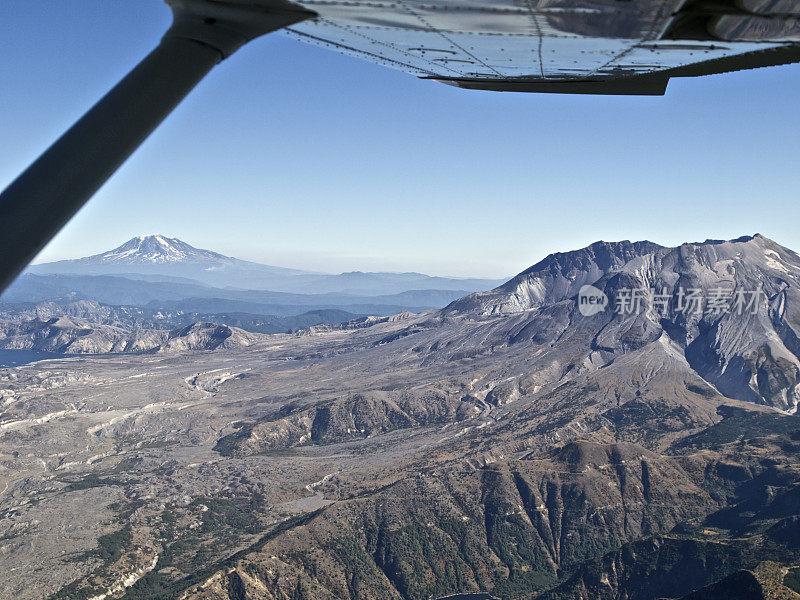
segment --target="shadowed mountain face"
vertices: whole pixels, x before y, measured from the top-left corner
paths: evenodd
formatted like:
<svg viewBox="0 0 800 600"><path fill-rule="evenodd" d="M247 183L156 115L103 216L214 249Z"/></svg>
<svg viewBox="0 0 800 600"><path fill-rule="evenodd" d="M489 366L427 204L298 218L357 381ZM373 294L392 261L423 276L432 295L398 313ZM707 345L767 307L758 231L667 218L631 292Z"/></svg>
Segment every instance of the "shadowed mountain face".
<svg viewBox="0 0 800 600"><path fill-rule="evenodd" d="M487 292L472 294L449 305L443 313L477 316L531 314L525 326L515 333L512 342L536 338L542 340L583 327L592 334L591 348L598 353L633 350L660 339L679 353L699 375L728 397L794 410L800 398L797 387L800 382L800 256L762 236L758 235L727 242L716 241L665 248L646 242L597 243L577 252L552 255L498 288ZM590 283L604 292L609 301L609 309L590 317L576 316L572 307L581 287Z"/></svg>
<svg viewBox="0 0 800 600"><path fill-rule="evenodd" d="M511 314L547 304L552 304L576 296L583 285L594 283L608 273L620 271L632 261L647 255L653 255L664 248L650 242L627 242L610 243L599 241L579 251L552 254L497 288L487 292L473 294L451 304L448 308L454 311L485 314Z"/></svg>
<svg viewBox="0 0 800 600"><path fill-rule="evenodd" d="M599 243L575 252L554 255L490 292L469 295L441 310L366 318L287 334L249 338L233 329L199 324L162 333L161 352L99 359L84 357L1 371L0 455L9 474L9 523L0 520L0 567L11 574L3 589L21 598L85 599L127 581L115 595L127 598L206 600L422 600L479 591L510 600L794 599L790 569L800 563L800 417L797 413L800 262L796 254L761 236L664 248L648 242ZM68 514L63 532L81 552L68 564L45 544L32 545L40 531L26 522ZM599 312L584 310L585 284L608 299ZM98 541L97 512L79 509L88 500L107 511L103 538ZM57 319L48 331L62 331L84 325Z"/></svg>

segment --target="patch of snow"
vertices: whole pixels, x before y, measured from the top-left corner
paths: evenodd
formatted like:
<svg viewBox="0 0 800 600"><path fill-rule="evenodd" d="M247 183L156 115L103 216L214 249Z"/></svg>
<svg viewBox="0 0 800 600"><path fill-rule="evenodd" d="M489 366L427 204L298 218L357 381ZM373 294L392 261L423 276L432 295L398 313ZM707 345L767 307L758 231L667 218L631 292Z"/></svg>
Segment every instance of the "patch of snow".
<svg viewBox="0 0 800 600"><path fill-rule="evenodd" d="M133 238L117 248L90 258L91 261L106 263L120 262L125 263L142 263L159 264L183 262L192 262L225 261L227 257L205 250L195 248L188 244L176 238L167 238L160 234L151 234Z"/></svg>
<svg viewBox="0 0 800 600"><path fill-rule="evenodd" d="M782 260L780 256L777 252L767 249L765 252L766 263L769 267L782 272L786 273L790 273L790 270L781 262Z"/></svg>

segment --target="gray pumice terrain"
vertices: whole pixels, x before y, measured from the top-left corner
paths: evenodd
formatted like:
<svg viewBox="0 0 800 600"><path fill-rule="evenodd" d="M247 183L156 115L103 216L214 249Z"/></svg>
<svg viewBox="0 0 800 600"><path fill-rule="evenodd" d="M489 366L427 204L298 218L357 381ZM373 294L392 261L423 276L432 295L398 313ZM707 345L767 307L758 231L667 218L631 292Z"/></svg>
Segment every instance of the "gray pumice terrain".
<svg viewBox="0 0 800 600"><path fill-rule="evenodd" d="M800 277L800 256L757 235L667 248L648 242L598 242L578 251L554 254L491 291L469 294L438 310L372 317L269 335L218 323L196 323L172 330L138 329L134 320L92 321L96 308L81 315L6 319L0 326L0 346L69 353L0 371L0 598L296 600L425 599L478 591L503 599L625 599L800 598ZM579 300L589 284L609 301L605 310L586 317Z"/></svg>

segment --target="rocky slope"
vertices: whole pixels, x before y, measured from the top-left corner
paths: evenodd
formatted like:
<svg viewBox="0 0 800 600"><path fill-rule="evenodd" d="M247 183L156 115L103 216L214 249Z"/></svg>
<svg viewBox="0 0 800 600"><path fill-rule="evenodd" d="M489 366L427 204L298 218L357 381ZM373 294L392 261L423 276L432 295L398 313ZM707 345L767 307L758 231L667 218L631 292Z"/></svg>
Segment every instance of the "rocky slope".
<svg viewBox="0 0 800 600"><path fill-rule="evenodd" d="M475 398L448 394L441 390L433 389L411 392L392 393L378 391L341 398L317 404L310 408L299 408L294 405L285 405L274 415L269 416L257 423L240 428L237 432L221 439L215 448L222 454L245 456L272 450L290 448L310 444L329 444L366 438L400 429L406 429L428 424L461 422L479 414L486 405Z"/></svg>
<svg viewBox="0 0 800 600"><path fill-rule="evenodd" d="M800 258L761 236L725 242L710 242L669 249L646 243L597 244L576 253L552 256L497 290L464 298L442 311L417 318L373 342L376 348L392 347L394 357L414 356L425 366L466 365L489 381L478 391L446 390L451 400L471 400L478 412L487 407L490 414L442 453L414 465L422 470L362 498L342 499L288 537L280 536L261 550L240 560L235 571L221 576L220 585L234 586L242 597L386 598L430 598L461 590L488 590L501 597L546 599L715 597L735 589L750 598L767 597L751 572L768 559L790 564L796 552L785 531L800 508L794 499L800 476L793 450L800 435L799 418L736 408L738 401L794 412L797 404L798 358L793 340L800 327L797 311ZM332 439L313 435L316 408L296 415L269 417L222 440L219 451L245 454L310 444L323 445L422 424L406 421L400 425L353 429L356 415L370 425L387 407L336 400L339 427ZM751 313L701 311L688 316L672 303L659 312L650 303L634 314L603 313L586 317L577 311L577 292L589 282L607 294L613 307L623 289L665 289L672 298L683 285L709 295L717 287L764 291ZM190 598L232 597L216 588L214 594L196 587ZM308 557L300 561L289 558L289 538ZM341 475L324 489L346 488ZM764 504L763 485L775 486ZM286 436L289 422L300 428ZM729 508L751 504L751 511Z"/></svg>
<svg viewBox="0 0 800 600"><path fill-rule="evenodd" d="M44 320L36 319L19 323L0 323L0 349L31 350L44 352L73 354L139 353L143 352L228 349L249 346L258 342L263 336L225 325L210 323L195 323L179 329L168 331L164 330L142 329L129 330L114 326L98 324L78 317L61 316Z"/></svg>
<svg viewBox="0 0 800 600"><path fill-rule="evenodd" d="M239 347L215 353L185 352L170 360L161 352L106 361L81 357L81 373L98 378L77 381L68 364L10 370L1 378L0 457L9 473L14 529L0 529L0 568L13 575L5 585L19 597L36 598L19 582L33 570L24 525L52 505L74 516L73 528L96 531L96 513L80 513L79 493L105 491L115 516L118 551L69 562L51 559L52 598L92 598L133 572L142 576L116 597L195 600L382 599L420 600L482 590L505 600L715 598L735 590L744 600L790 598L783 576L800 562L800 416L797 407L798 256L761 236L667 248L648 243L603 244L551 257L495 291L466 298L442 310L314 328L297 335L266 336L253 346L229 332L201 326L176 335L206 348L236 337ZM699 290L706 300L716 288L760 292L750 310L685 310L678 304L681 288ZM580 310L581 287L591 284L610 299L607 309L587 316ZM614 310L632 291L660 289L670 300L660 307L645 296L637 310Z"/></svg>
<svg viewBox="0 0 800 600"><path fill-rule="evenodd" d="M796 411L800 378L800 256L762 236L758 235L726 242L712 241L666 249L647 242L596 243L578 252L553 255L493 291L470 295L449 305L443 313L477 316L531 312L528 321L512 342L536 336L538 342L572 328L585 327L572 309L580 287L590 284L607 294L609 309L588 319L593 323L591 347L600 353L634 350L665 335L673 343L695 371L726 396ZM645 297L653 291L667 301L659 305ZM643 298L636 312L630 294ZM703 300L692 305L687 299L691 293ZM632 310L627 314L616 314L615 307Z"/></svg>
<svg viewBox="0 0 800 600"><path fill-rule="evenodd" d="M631 243L627 241L612 243L599 241L581 250L563 253L552 254L493 290L472 294L453 303L447 308L454 312L488 314L511 314L549 304L553 304L576 296L583 285L594 283L608 273L622 271L629 263L647 255L653 255L664 249L660 246L647 241Z"/></svg>

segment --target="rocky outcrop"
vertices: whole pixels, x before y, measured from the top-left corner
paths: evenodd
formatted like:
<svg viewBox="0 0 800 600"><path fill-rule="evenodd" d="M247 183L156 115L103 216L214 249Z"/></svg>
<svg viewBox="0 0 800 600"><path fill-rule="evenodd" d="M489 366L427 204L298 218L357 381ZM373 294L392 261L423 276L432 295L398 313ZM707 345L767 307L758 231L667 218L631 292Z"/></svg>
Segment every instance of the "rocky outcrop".
<svg viewBox="0 0 800 600"><path fill-rule="evenodd" d="M443 424L467 420L481 411L475 398L465 397L459 398L434 389L415 392L390 393L381 391L361 393L321 403L309 409L296 409L292 406L286 407L279 413L258 423L243 426L236 432L220 439L215 449L224 455L245 456L275 450L310 444L322 445L366 438L396 430L431 424Z"/></svg>
<svg viewBox="0 0 800 600"><path fill-rule="evenodd" d="M115 352L133 352L149 350L159 346L166 338L168 332L153 330L130 331L114 326L100 325L75 317L62 316L44 320L38 318L27 322L4 324L0 325L0 346L4 349L23 349L66 354L101 354Z"/></svg>
<svg viewBox="0 0 800 600"><path fill-rule="evenodd" d="M38 318L18 323L0 323L0 349L21 349L55 353L72 354L136 353L157 351L166 352L225 349L247 347L265 338L261 335L248 332L237 328L211 323L195 323L186 327L170 331L150 329L129 330L115 326L98 324L78 317L60 316L45 320Z"/></svg>
<svg viewBox="0 0 800 600"><path fill-rule="evenodd" d="M692 368L725 396L793 411L800 401L800 256L760 235L728 241L711 240L668 249L648 242L597 243L578 251L552 255L495 290L468 295L443 309L442 314L484 319L492 315L529 315L508 338L508 343L543 344L561 338L571 329L586 328L592 331L592 348L617 355L634 352L666 335L685 357ZM607 295L608 309L586 318L575 309L579 289L589 283ZM692 293L699 301L686 300Z"/></svg>
<svg viewBox="0 0 800 600"><path fill-rule="evenodd" d="M250 346L263 339L263 336L225 325L205 322L207 323L195 323L180 329L170 331L165 342L159 346L158 350L163 352L191 350L208 350L240 348Z"/></svg>
<svg viewBox="0 0 800 600"><path fill-rule="evenodd" d="M607 274L621 270L635 259L654 254L663 248L649 241L635 242L624 241L613 243L599 241L581 250L552 254L494 290L474 293L452 303L444 310L448 312L495 314L512 314L574 297L583 285L592 284Z"/></svg>

